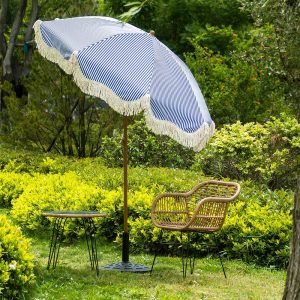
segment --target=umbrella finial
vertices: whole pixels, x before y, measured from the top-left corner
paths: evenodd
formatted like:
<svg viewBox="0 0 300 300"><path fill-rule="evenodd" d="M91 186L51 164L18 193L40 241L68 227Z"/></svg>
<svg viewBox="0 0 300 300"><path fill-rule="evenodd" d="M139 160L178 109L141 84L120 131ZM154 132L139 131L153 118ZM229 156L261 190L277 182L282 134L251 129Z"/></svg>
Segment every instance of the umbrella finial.
<svg viewBox="0 0 300 300"><path fill-rule="evenodd" d="M155 36L155 31L154 30L150 30L149 34L153 36Z"/></svg>

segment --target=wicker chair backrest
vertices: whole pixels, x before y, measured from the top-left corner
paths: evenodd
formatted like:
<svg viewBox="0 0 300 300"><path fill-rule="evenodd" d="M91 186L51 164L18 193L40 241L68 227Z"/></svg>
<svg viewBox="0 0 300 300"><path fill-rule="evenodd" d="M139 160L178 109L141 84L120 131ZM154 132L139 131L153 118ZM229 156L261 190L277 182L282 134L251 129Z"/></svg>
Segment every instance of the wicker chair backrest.
<svg viewBox="0 0 300 300"><path fill-rule="evenodd" d="M151 214L152 222L158 227L173 230L206 232L210 233L219 230L222 226L224 222L230 202L231 201L238 196L241 187L236 183L211 180L201 183L189 192L185 193L169 193L163 194L156 198L151 209Z"/></svg>

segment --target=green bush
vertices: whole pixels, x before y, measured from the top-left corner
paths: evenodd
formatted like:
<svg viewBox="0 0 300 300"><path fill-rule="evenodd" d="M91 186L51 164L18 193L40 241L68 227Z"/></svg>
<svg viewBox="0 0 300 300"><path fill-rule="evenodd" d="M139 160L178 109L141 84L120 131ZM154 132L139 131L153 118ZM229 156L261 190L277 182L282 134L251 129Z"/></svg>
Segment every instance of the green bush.
<svg viewBox="0 0 300 300"><path fill-rule="evenodd" d="M17 199L22 193L26 184L28 184L28 183L32 177L30 175L26 174L22 174L11 172L0 172L0 207L10 208L12 200Z"/></svg>
<svg viewBox="0 0 300 300"><path fill-rule="evenodd" d="M44 153L36 151L32 151L16 148L9 144L1 143L0 146L0 170L5 172L26 173L32 174L37 173L46 173L44 174L53 173L62 173L67 172L70 166L77 163L78 159L56 155L49 153Z"/></svg>
<svg viewBox="0 0 300 300"><path fill-rule="evenodd" d="M199 172L187 170L151 167L129 167L128 175L129 185L129 189L136 190L141 186L157 190L157 193L164 190L173 191L182 191L187 190L200 181L201 181L203 176ZM104 189L112 190L123 186L123 168L110 168L106 167L96 159L86 158L84 159L80 159L77 163L73 163L68 166L68 170L74 172L82 179L88 183L92 183Z"/></svg>
<svg viewBox="0 0 300 300"><path fill-rule="evenodd" d="M8 173L29 173L33 178L37 173L48 174L62 174L70 172L76 173L79 177L87 182L95 184L101 188L108 189L115 189L123 185L123 169L118 167L117 168L105 167L102 157L92 158L86 158L78 159L60 156L39 154L31 152L12 150L7 146L0 145L0 156L3 160L0 168L4 172L3 177L13 177ZM176 190L181 189L184 181L187 188L191 187L194 183L198 182L201 174L187 170L164 168L138 166L129 168L129 183L130 189L136 190L140 186L151 187L155 184L160 191L163 187L169 190Z"/></svg>
<svg viewBox="0 0 300 300"><path fill-rule="evenodd" d="M98 226L102 235L109 239L120 241L120 234L123 229L123 207L122 168L113 169L104 167L100 161L92 159L82 159L67 166L70 171L63 174L25 174L23 179L14 176L23 174L7 173L0 176L15 184L11 190L2 189L8 196L3 195L3 199L12 199L12 216L21 224L31 230L44 230L49 228L50 221L42 216L42 210L99 210L107 213L107 217L98 219ZM263 265L285 266L289 256L289 242L292 225L291 211L292 203L292 192L281 190L272 191L261 185L246 182L242 184L242 191L240 197L231 205L228 218L222 230L218 234L222 249L227 252L228 256L241 259ZM150 208L155 196L166 191L188 191L197 183L206 179L198 173L186 170L159 168L147 168L138 167L129 169L129 193L128 198L130 235L132 250L137 251L153 251L160 231L153 227L150 218ZM83 234L77 220L67 222L65 233L71 237ZM213 246L215 241L209 236L193 235L193 242L198 245L203 243ZM174 232L166 232L163 237L168 241L175 241L179 239L179 234ZM23 182L27 175L30 179L20 189L17 183ZM201 254L212 253L204 247L198 252ZM165 247L160 250L167 253L169 247ZM263 132L267 131L262 128L258 127Z"/></svg>
<svg viewBox="0 0 300 300"><path fill-rule="evenodd" d="M138 166L140 165L188 169L192 165L194 157L194 152L190 149L185 148L168 137L154 134L151 130L147 128L145 121L141 119L128 126L128 138L129 160L129 166ZM123 162L122 149L122 132L118 132L112 137L104 137L102 145L102 155L107 166L114 167L122 166Z"/></svg>
<svg viewBox="0 0 300 300"><path fill-rule="evenodd" d="M267 184L271 189L286 188L294 188L300 169L300 124L294 119L283 114L280 119L274 118L264 124L248 123L244 124L238 123L231 125L227 125L217 131L205 149L196 156L195 163L192 169L201 170L204 174L216 177L227 177L239 180L244 180L251 179L258 183Z"/></svg>
<svg viewBox="0 0 300 300"><path fill-rule="evenodd" d="M250 184L244 184L239 198L235 205L231 205L229 218L223 228L219 233L219 237L226 252L233 258L241 258L246 261L252 262L266 266L287 267L290 251L290 244L292 229L292 219L293 193L288 191L281 190L273 191L257 186Z"/></svg>
<svg viewBox="0 0 300 300"><path fill-rule="evenodd" d="M58 174L50 174L46 175L42 174L36 174L33 181L32 179L18 198L12 201L12 208L11 213L13 218L26 227L31 230L35 230L47 227L49 226L49 221L42 216L42 211L63 210L95 210L97 202L101 196L101 190L93 184L89 184L80 179L75 173L71 172L62 175ZM67 222L65 229L67 233L73 233L80 234L79 227L77 228L75 221L73 222Z"/></svg>
<svg viewBox="0 0 300 300"><path fill-rule="evenodd" d="M33 268L34 266L32 262L33 257L29 252L29 240L23 237L21 231L8 220L6 216L0 214L0 299L20 299L20 296L28 291L29 286L34 280Z"/></svg>
<svg viewBox="0 0 300 300"><path fill-rule="evenodd" d="M221 231L216 234L220 244L220 250L226 252L227 257L241 259L264 266L286 267L288 263L292 228L292 217L291 213L293 200L293 193L288 191L281 190L275 191L271 191L262 186L254 185L248 182L243 184L239 198L232 203L229 209L229 214ZM138 251L142 250L152 252L158 239L160 230L152 225L151 220L146 216L141 216L131 220L130 225L130 231L131 245L134 251ZM198 250L198 255L211 254L216 254L216 248L215 241L212 235L192 234L192 242ZM178 232L172 232L164 231L163 239L168 242L178 241L180 237ZM163 253L167 253L171 252L179 254L177 247L168 246L164 246L159 249Z"/></svg>

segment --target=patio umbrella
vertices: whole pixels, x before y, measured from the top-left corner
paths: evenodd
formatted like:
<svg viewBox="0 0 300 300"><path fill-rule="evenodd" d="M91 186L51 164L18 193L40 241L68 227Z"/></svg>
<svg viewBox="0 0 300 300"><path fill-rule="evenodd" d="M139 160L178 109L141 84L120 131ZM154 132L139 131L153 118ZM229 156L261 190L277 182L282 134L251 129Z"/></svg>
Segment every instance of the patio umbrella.
<svg viewBox="0 0 300 300"><path fill-rule="evenodd" d="M115 110L124 116L123 156L124 166L124 222L122 262L111 264L108 268L124 271L145 272L147 268L138 264L130 263L129 257L128 206L127 202L128 184L128 161L127 134L128 116L143 112L147 125L153 132L169 136L181 144L197 151L201 150L205 145L214 131L214 123L211 118L204 99L196 81L184 62L154 36L136 27L112 18L96 16L92 17L80 17L47 21L36 21L34 26L36 43L40 54L49 60L56 63L68 74L72 74L75 82L84 93L101 98L105 101Z"/></svg>

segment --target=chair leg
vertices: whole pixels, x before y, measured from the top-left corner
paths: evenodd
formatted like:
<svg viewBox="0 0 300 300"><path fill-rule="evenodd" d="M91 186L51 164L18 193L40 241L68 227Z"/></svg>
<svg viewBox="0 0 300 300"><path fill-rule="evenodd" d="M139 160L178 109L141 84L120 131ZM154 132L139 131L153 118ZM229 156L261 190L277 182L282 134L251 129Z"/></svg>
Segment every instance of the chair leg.
<svg viewBox="0 0 300 300"><path fill-rule="evenodd" d="M182 262L182 268L183 278L187 277L186 276L187 262L185 255L186 257L185 253L186 255L185 248L185 244L184 246L182 237L183 233L181 231L180 236L181 246Z"/></svg>
<svg viewBox="0 0 300 300"><path fill-rule="evenodd" d="M156 259L158 255L158 247L156 247L154 255L154 257L150 271L150 275L152 275L152 273ZM161 244L162 237L163 233L161 229L160 231L160 234L159 235L157 244Z"/></svg>
<svg viewBox="0 0 300 300"><path fill-rule="evenodd" d="M193 250L193 253L190 257L190 274L192 275L194 271L195 263L195 257L196 259L195 254L195 250Z"/></svg>
<svg viewBox="0 0 300 300"><path fill-rule="evenodd" d="M157 255L157 249L154 255L154 257L150 271L150 274L151 276L154 266Z"/></svg>
<svg viewBox="0 0 300 300"><path fill-rule="evenodd" d="M183 240L183 236L184 232L180 232L180 244L181 250L182 270L183 278L186 278L188 266L189 264L190 269L190 273L193 274L195 263L195 254L191 253L190 240L190 234L191 233L187 232L187 240L186 244ZM154 268L155 262L159 252L159 248L157 247L156 247L154 255L154 257L150 271L150 276L152 273ZM163 232L161 230L160 233L157 244L161 244L162 242L162 236Z"/></svg>
<svg viewBox="0 0 300 300"><path fill-rule="evenodd" d="M225 270L222 259L222 257L219 250L219 244L215 236L214 237L215 243L217 248L218 254L219 259L222 267L223 273L225 278L227 279L226 273Z"/></svg>
<svg viewBox="0 0 300 300"><path fill-rule="evenodd" d="M219 251L218 253L219 259L222 267L223 273L225 278L227 279L226 273L224 267L220 253Z"/></svg>
<svg viewBox="0 0 300 300"><path fill-rule="evenodd" d="M193 274L195 262L195 257L194 253L193 256L191 253L190 240L190 234L191 233L187 232L187 243L184 243L182 238L183 232L181 232L180 239L181 239L182 255L182 266L183 278L186 278L187 270L188 266L188 262L189 262L190 270L190 274Z"/></svg>

